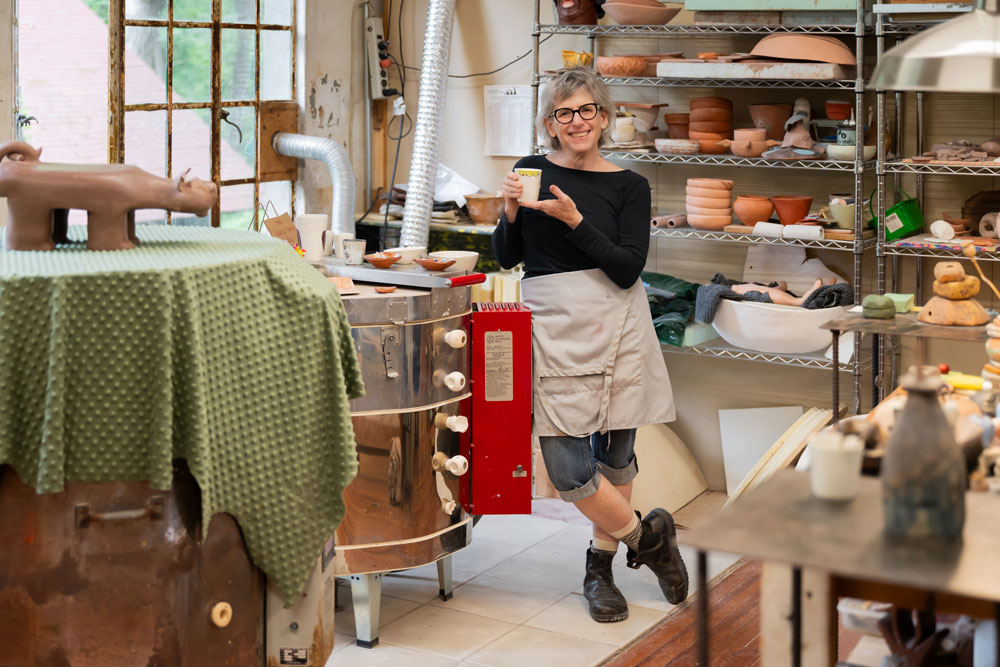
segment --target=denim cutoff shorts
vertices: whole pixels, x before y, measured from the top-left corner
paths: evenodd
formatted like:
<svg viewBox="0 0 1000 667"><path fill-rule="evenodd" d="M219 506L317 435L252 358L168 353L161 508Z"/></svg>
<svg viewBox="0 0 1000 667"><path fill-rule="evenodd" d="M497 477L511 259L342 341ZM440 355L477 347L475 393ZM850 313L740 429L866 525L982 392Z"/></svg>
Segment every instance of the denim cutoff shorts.
<svg viewBox="0 0 1000 667"><path fill-rule="evenodd" d="M615 486L623 485L633 480L638 471L634 450L636 429L624 429L598 433L584 437L562 436L543 436L539 438L547 474L563 500L574 503L596 493L602 476Z"/></svg>

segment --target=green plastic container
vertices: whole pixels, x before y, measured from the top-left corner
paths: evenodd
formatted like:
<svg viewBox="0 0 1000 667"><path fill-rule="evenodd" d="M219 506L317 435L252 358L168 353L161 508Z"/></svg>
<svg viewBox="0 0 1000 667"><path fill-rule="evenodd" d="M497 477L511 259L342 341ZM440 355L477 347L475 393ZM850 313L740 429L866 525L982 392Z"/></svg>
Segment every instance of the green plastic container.
<svg viewBox="0 0 1000 667"><path fill-rule="evenodd" d="M903 199L885 210L885 240L889 242L920 232L924 226L924 218L918 202L915 198L911 198L906 192L900 189ZM872 228L877 230L877 217L872 208L874 196L874 190L868 199L868 205L871 216L869 224Z"/></svg>

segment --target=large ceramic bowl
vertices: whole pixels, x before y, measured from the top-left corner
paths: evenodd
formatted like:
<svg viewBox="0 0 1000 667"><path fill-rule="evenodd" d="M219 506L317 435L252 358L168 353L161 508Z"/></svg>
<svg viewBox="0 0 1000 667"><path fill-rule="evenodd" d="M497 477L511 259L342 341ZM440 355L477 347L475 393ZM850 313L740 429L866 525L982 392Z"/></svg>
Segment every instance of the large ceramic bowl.
<svg viewBox="0 0 1000 667"><path fill-rule="evenodd" d="M620 2L607 2L601 7L612 20L621 25L662 25L667 23L677 15L684 6L678 2L675 6L652 6L632 4Z"/></svg>
<svg viewBox="0 0 1000 667"><path fill-rule="evenodd" d="M412 246L408 247L404 247L388 248L383 252L396 254L400 256L398 263L401 265L411 264L415 258L419 257L426 252L426 247L422 246Z"/></svg>
<svg viewBox="0 0 1000 667"><path fill-rule="evenodd" d="M801 307L722 299L715 318L712 323L722 338L732 345L759 352L775 354L804 354L828 348L832 341L832 333L819 327L826 322L844 316L848 309L844 307L838 307L812 310Z"/></svg>
<svg viewBox="0 0 1000 667"><path fill-rule="evenodd" d="M635 77L642 76L646 68L646 60L638 56L598 56L596 59L596 69L600 75L610 77Z"/></svg>
<svg viewBox="0 0 1000 667"><path fill-rule="evenodd" d="M801 60L823 62L844 65L856 65L856 59L854 53L842 42L834 37L819 35L771 34L761 39L751 51L751 55L775 58L786 60Z"/></svg>
<svg viewBox="0 0 1000 667"><path fill-rule="evenodd" d="M457 251L439 251L428 253L428 256L433 259L446 260L454 260L454 264L451 266L452 270L469 271L473 271L478 261L479 253L474 251L455 250Z"/></svg>

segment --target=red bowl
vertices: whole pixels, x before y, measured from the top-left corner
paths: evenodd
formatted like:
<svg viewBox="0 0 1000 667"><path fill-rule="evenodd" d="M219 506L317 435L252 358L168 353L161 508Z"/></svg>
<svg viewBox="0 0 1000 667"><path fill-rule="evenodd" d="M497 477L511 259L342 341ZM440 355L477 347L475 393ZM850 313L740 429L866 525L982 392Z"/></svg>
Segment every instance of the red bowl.
<svg viewBox="0 0 1000 667"><path fill-rule="evenodd" d="M851 102L841 101L827 101L825 104L825 112L828 119L833 120L849 120L852 106Z"/></svg>

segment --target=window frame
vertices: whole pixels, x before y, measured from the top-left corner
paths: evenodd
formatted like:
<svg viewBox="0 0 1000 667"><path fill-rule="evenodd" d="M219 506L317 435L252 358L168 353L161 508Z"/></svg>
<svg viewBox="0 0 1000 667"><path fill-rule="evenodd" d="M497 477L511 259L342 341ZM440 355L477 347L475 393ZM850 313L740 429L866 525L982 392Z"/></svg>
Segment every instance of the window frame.
<svg viewBox="0 0 1000 667"><path fill-rule="evenodd" d="M211 211L210 226L219 227L221 220L221 196L223 187L253 184L254 202L253 230L259 230L260 192L260 158L258 151L260 124L260 63L261 33L265 31L288 31L291 36L291 100L297 100L297 78L296 73L298 0L290 0L290 25L261 23L261 0L255 0L255 23L222 22L222 0L211 0L211 19L207 21L174 21L174 0L167 0L167 19L126 19L126 0L109 0L108 12L109 42L109 111L108 160L112 163L125 163L125 116L127 112L166 111L166 178L172 178L173 110L211 109L210 138L210 178L218 189L219 195ZM165 28L167 35L166 86L166 101L162 103L125 104L125 35L127 27ZM173 102L173 41L175 28L211 29L211 102ZM255 168L253 177L221 180L222 127L221 113L224 108L252 107L256 118L253 141ZM221 37L224 29L254 30L254 97L250 100L223 100L221 90ZM294 211L295 195L295 182L291 181L291 206ZM171 213L166 211L167 224L171 223Z"/></svg>

